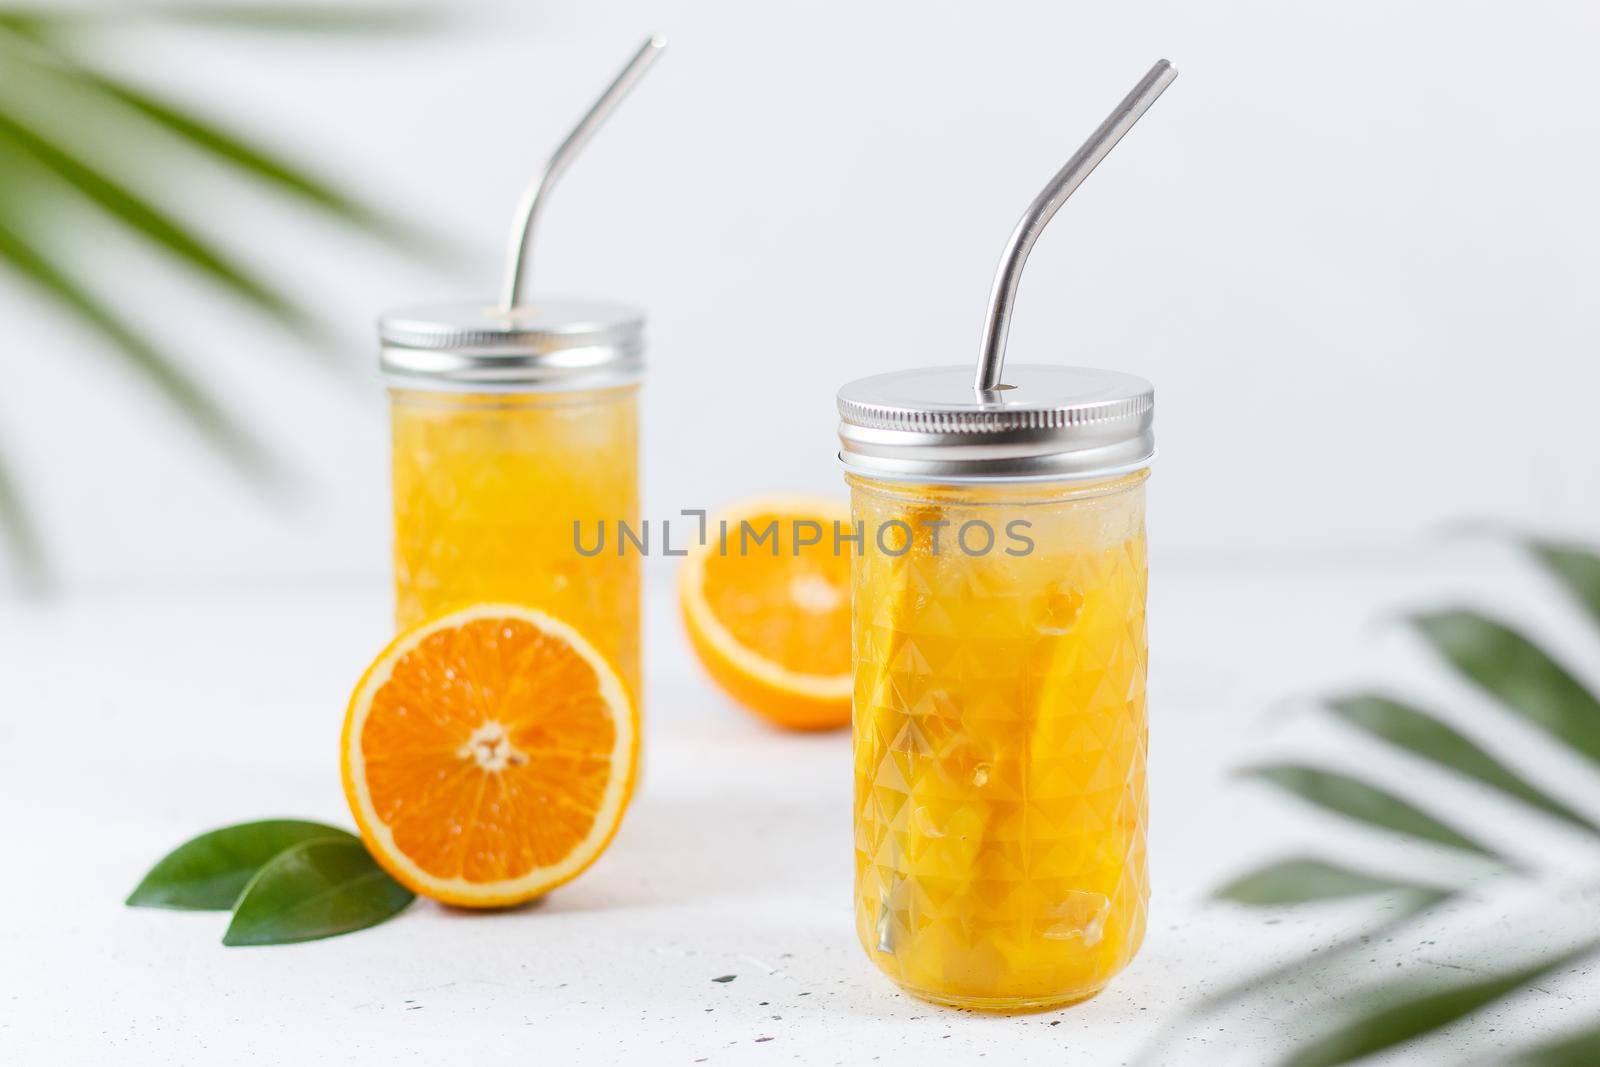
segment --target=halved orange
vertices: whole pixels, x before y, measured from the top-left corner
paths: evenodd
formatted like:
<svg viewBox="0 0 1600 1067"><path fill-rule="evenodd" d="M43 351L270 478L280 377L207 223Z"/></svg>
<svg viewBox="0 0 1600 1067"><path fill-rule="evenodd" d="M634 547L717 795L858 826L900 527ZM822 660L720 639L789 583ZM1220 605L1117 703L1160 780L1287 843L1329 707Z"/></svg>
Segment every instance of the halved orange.
<svg viewBox="0 0 1600 1067"><path fill-rule="evenodd" d="M507 604L479 604L424 623L398 636L368 669L351 698L343 730L340 765L347 799L368 851L395 878L416 892L444 902L468 907L500 907L531 900L574 878L598 858L617 831L632 788L637 762L639 724L617 673L574 628L535 609Z"/></svg>
<svg viewBox="0 0 1600 1067"><path fill-rule="evenodd" d="M791 496L755 498L739 503L709 521L705 543L691 550L680 571L679 602L691 642L711 678L739 703L776 724L793 729L828 729L849 723L851 712L851 543L838 540L853 533L847 504L830 498Z"/></svg>

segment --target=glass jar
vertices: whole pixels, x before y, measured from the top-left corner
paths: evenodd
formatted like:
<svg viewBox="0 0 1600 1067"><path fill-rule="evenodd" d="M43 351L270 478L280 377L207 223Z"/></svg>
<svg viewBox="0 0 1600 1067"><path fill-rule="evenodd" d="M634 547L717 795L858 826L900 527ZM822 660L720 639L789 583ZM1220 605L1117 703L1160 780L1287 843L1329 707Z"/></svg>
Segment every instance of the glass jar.
<svg viewBox="0 0 1600 1067"><path fill-rule="evenodd" d="M975 397L967 368L886 374L847 385L840 393L841 440L861 546L853 565L855 913L858 936L872 961L907 992L938 1003L987 1010L1041 1009L1092 997L1132 960L1144 937L1148 899L1146 847L1146 554L1143 493L1152 450L1153 391L1140 379L1098 371L1024 366L1011 369L1014 387Z"/></svg>
<svg viewBox="0 0 1600 1067"><path fill-rule="evenodd" d="M507 316L463 306L434 307L387 316L380 322L391 410L396 622L402 628L476 602L510 602L539 608L576 627L616 667L637 706L640 689L640 552L623 550L620 524L639 529L638 404L642 319L636 312L606 305L546 304Z"/></svg>

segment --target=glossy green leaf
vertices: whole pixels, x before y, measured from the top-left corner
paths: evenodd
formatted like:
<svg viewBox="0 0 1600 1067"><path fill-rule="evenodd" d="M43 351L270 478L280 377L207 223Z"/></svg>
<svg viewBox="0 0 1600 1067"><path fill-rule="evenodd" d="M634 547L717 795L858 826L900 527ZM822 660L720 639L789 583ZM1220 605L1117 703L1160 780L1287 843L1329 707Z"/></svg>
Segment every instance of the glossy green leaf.
<svg viewBox="0 0 1600 1067"><path fill-rule="evenodd" d="M1449 889L1368 873L1313 857L1296 857L1268 863L1219 888L1213 894L1216 898L1252 906L1278 906L1311 903L1374 894L1402 894L1440 900L1449 895Z"/></svg>
<svg viewBox="0 0 1600 1067"><path fill-rule="evenodd" d="M12 228L5 212L10 202L0 196L0 260L27 279L110 342L112 351L121 355L176 406L201 433L247 472L268 481L278 478L278 472L260 449L192 379L159 353L106 306L53 265L19 230Z"/></svg>
<svg viewBox="0 0 1600 1067"><path fill-rule="evenodd" d="M7 543L19 583L26 592L37 592L49 587L48 570L45 562L43 548L25 502L6 464L0 459L0 530Z"/></svg>
<svg viewBox="0 0 1600 1067"><path fill-rule="evenodd" d="M312 840L358 841L354 836L333 826L302 820L264 820L225 827L199 835L170 852L153 867L126 901L127 905L192 910L232 910L246 885L266 863L290 847Z"/></svg>
<svg viewBox="0 0 1600 1067"><path fill-rule="evenodd" d="M1505 860L1497 852L1395 794L1340 772L1298 764L1277 764L1248 768L1239 772L1241 776L1269 782L1319 807L1357 821L1417 839L1447 846L1498 860Z"/></svg>
<svg viewBox="0 0 1600 1067"><path fill-rule="evenodd" d="M1589 547L1575 544L1536 540L1528 543L1528 547L1535 557L1579 603L1596 623L1600 623L1600 553Z"/></svg>
<svg viewBox="0 0 1600 1067"><path fill-rule="evenodd" d="M1600 702L1557 661L1522 634L1495 620L1469 610L1452 610L1418 615L1413 621L1424 638L1460 672L1512 710L1595 763L1600 764Z"/></svg>
<svg viewBox="0 0 1600 1067"><path fill-rule="evenodd" d="M0 139L35 160L45 171L72 188L158 248L163 249L190 268L220 284L265 313L302 334L315 334L316 328L288 300L254 278L176 220L144 201L130 190L79 159L45 135L0 110Z"/></svg>
<svg viewBox="0 0 1600 1067"><path fill-rule="evenodd" d="M397 882L373 860L359 841L311 840L290 848L269 861L245 888L222 942L229 946L274 945L319 939L374 926L396 915L412 901L413 894Z"/></svg>
<svg viewBox="0 0 1600 1067"><path fill-rule="evenodd" d="M1443 721L1412 706L1375 694L1357 694L1328 701L1328 708L1344 721L1408 752L1474 780L1591 833L1600 834L1600 827L1506 767L1478 744Z"/></svg>
<svg viewBox="0 0 1600 1067"><path fill-rule="evenodd" d="M1453 1023L1592 953L1600 943L1593 943L1536 964L1504 972L1490 978L1438 992L1416 993L1411 983L1398 983L1367 991L1380 1007L1342 1026L1326 1036L1298 1050L1283 1061L1283 1067L1334 1067L1398 1046Z"/></svg>
<svg viewBox="0 0 1600 1067"><path fill-rule="evenodd" d="M1590 1029L1539 1045L1515 1056L1511 1061L1512 1067L1593 1067L1600 1062L1600 1024Z"/></svg>

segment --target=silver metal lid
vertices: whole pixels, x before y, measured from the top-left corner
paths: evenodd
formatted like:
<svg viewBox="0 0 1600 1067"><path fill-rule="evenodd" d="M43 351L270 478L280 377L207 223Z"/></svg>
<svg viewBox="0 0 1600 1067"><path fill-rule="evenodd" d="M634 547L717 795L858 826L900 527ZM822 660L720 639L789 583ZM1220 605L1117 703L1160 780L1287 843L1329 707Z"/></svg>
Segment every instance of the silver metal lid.
<svg viewBox="0 0 1600 1067"><path fill-rule="evenodd" d="M386 314L379 321L381 371L395 384L431 388L513 391L603 388L637 381L642 373L644 313L626 305L586 301L545 301L504 312L489 302L462 302L421 305Z"/></svg>
<svg viewBox="0 0 1600 1067"><path fill-rule="evenodd" d="M928 368L876 375L848 383L838 391L840 460L849 471L879 478L931 482L955 482L1078 479L1112 475L1146 466L1154 455L1154 389L1148 381L1130 374L1087 368L1026 364L1007 367L1007 386L975 395L970 366Z"/></svg>

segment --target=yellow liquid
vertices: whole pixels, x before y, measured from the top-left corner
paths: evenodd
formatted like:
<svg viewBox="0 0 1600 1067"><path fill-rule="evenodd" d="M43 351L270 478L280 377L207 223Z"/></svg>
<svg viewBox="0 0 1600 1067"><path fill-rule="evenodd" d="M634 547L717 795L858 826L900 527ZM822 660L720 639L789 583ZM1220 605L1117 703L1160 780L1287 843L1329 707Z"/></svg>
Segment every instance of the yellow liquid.
<svg viewBox="0 0 1600 1067"><path fill-rule="evenodd" d="M854 518L865 523L867 547L854 566L854 740L856 911L858 935L871 960L907 991L935 1002L988 1010L1028 1010L1090 998L1130 961L1143 939L1148 899L1146 848L1146 563L1142 472L1107 483L973 487L898 486L852 476ZM916 530L909 552L895 557L875 546L874 530L894 519ZM966 555L956 538L968 522L987 523L996 540L986 555ZM1033 550L1007 535L1007 524L1019 520ZM969 528L968 549L984 547L983 526ZM936 555L926 523L943 522ZM891 552L904 544L899 532L885 538Z"/></svg>
<svg viewBox="0 0 1600 1067"><path fill-rule="evenodd" d="M466 605L492 600L536 607L573 625L614 665L637 706L640 695L640 553L631 546L619 554L617 522L639 527L637 400L635 387L599 391L483 394L391 390L396 620L402 628ZM606 538L601 552L585 557L574 545L574 522L580 523L583 547L593 550L602 522Z"/></svg>

